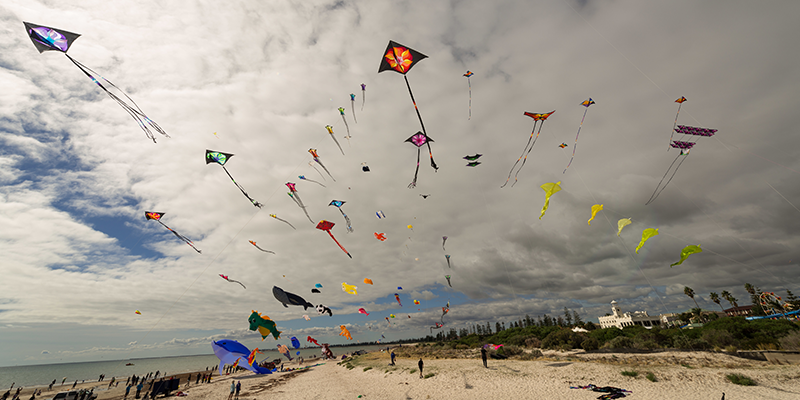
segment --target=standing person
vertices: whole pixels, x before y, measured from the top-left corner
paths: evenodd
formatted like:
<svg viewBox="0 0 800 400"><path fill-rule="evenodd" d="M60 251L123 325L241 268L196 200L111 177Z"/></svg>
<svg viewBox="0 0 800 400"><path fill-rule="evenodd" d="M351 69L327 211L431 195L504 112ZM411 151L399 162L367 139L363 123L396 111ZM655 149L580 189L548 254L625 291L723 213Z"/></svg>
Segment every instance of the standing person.
<svg viewBox="0 0 800 400"><path fill-rule="evenodd" d="M48 390L52 390L53 385L56 383L56 379L54 379L51 383L48 388Z"/></svg>
<svg viewBox="0 0 800 400"><path fill-rule="evenodd" d="M114 377L113 376L109 383L108 388L110 388L114 383L116 378Z"/></svg>
<svg viewBox="0 0 800 400"><path fill-rule="evenodd" d="M75 388L77 384L77 380L76 379L72 387L74 389Z"/></svg>
<svg viewBox="0 0 800 400"><path fill-rule="evenodd" d="M241 388L241 381L238 381L236 385L235 398L238 399Z"/></svg>
<svg viewBox="0 0 800 400"><path fill-rule="evenodd" d="M487 352L485 348L481 348L481 357L485 368L488 368L487 363Z"/></svg>
<svg viewBox="0 0 800 400"><path fill-rule="evenodd" d="M228 400L232 400L236 389L236 386L234 382L232 381L231 380L230 392L228 398Z"/></svg>
<svg viewBox="0 0 800 400"><path fill-rule="evenodd" d="M418 364L419 369L420 373L420 377L422 380L423 376L423 370L424 364L422 358L420 358Z"/></svg>
<svg viewBox="0 0 800 400"><path fill-rule="evenodd" d="M200 382L201 373L200 375L199 371L196 377L196 384L199 384Z"/></svg>
<svg viewBox="0 0 800 400"><path fill-rule="evenodd" d="M129 393L131 389L132 385L128 384L126 387L125 394L123 398L124 399L126 399L129 394Z"/></svg>
<svg viewBox="0 0 800 400"><path fill-rule="evenodd" d="M391 351L390 355L391 361L391 365L395 366L395 359L396 355L395 355L394 351Z"/></svg>
<svg viewBox="0 0 800 400"><path fill-rule="evenodd" d="M142 382L139 382L136 387L137 391L136 389L135 399L139 399L140 397L140 393L144 386Z"/></svg>

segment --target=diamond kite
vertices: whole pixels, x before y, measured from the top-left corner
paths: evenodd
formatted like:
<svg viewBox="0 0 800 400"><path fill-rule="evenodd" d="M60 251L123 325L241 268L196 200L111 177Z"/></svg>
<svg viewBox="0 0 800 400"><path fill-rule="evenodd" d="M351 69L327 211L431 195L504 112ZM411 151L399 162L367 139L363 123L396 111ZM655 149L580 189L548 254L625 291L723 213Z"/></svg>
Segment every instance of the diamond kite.
<svg viewBox="0 0 800 400"><path fill-rule="evenodd" d="M219 164L223 169L238 189L239 188L242 193L255 207L260 208L262 207L262 204L251 198L241 185L235 181L231 174L227 170L225 165L228 161L234 154L226 153L219 152L210 150L206 150L205 156L206 164L215 163Z"/></svg>
<svg viewBox="0 0 800 400"><path fill-rule="evenodd" d="M348 257L353 258L350 254L336 239L332 234L330 230L334 227L335 223L324 220L322 220L317 224L316 228L322 230L326 231L335 242L348 256Z"/></svg>
<svg viewBox="0 0 800 400"><path fill-rule="evenodd" d="M433 140L425 134L419 131L404 141L409 142L416 146L418 151L416 167L413 181L408 185L408 188L412 188L416 187L417 179L419 168L420 160L421 146L428 144L429 153L432 165L436 170L438 170L433 159L432 153L430 147L430 142L433 142Z"/></svg>

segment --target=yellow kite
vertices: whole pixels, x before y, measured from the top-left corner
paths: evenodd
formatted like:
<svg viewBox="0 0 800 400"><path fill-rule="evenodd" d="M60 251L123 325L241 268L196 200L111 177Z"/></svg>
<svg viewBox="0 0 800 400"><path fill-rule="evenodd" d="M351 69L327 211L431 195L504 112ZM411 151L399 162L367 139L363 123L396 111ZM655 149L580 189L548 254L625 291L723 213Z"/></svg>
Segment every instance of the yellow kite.
<svg viewBox="0 0 800 400"><path fill-rule="evenodd" d="M546 199L539 218L541 220L549 206L550 197L561 190L560 181L556 183L546 183L540 186L545 191L546 195Z"/></svg>
<svg viewBox="0 0 800 400"><path fill-rule="evenodd" d="M681 255L681 259L677 262L670 265L672 267L676 265L680 265L687 259L689 255L697 253L702 252L702 249L698 246L700 245L689 245L682 250Z"/></svg>
<svg viewBox="0 0 800 400"><path fill-rule="evenodd" d="M600 211L603 210L603 204L596 204L591 207L591 218L589 219L587 223L590 225L591 221L595 218L596 214Z"/></svg>
<svg viewBox="0 0 800 400"><path fill-rule="evenodd" d="M622 229L626 226L631 224L632 222L630 218L623 218L618 221L618 236L620 236Z"/></svg>
<svg viewBox="0 0 800 400"><path fill-rule="evenodd" d="M642 234L642 238L635 251L638 255L639 248L640 250L648 239L659 234L657 229L649 228L644 230Z"/></svg>
<svg viewBox="0 0 800 400"><path fill-rule="evenodd" d="M345 282L342 283L342 290L346 292L355 295L357 295L357 287L354 285L349 285Z"/></svg>

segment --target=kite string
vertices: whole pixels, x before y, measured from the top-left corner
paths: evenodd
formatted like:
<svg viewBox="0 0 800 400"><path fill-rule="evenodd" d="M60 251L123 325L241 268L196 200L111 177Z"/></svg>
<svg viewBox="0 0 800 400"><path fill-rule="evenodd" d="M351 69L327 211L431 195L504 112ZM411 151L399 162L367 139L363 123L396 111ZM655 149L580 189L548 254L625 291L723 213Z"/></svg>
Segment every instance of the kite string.
<svg viewBox="0 0 800 400"><path fill-rule="evenodd" d="M670 165L665 173L662 177L654 191L651 195L650 199L645 203L645 205L649 205L652 201L654 201L657 196L656 192L658 191L661 186L661 184L664 180L674 164L682 155L683 154L678 154L671 164ZM688 153L687 155L684 157L688 157ZM660 194L660 192L657 193ZM681 163L683 162L682 160ZM677 172L677 167L676 170Z"/></svg>

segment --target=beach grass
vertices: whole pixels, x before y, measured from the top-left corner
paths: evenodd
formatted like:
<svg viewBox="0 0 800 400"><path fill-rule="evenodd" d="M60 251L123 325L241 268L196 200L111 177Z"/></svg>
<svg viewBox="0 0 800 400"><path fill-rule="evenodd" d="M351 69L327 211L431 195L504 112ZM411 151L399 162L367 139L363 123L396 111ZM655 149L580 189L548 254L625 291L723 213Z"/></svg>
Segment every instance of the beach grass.
<svg viewBox="0 0 800 400"><path fill-rule="evenodd" d="M652 382L656 382L657 380L656 376L651 372L648 372L645 377L650 381Z"/></svg>
<svg viewBox="0 0 800 400"><path fill-rule="evenodd" d="M754 386L757 384L752 379L744 375L740 374L729 374L725 377L732 383L743 386Z"/></svg>
<svg viewBox="0 0 800 400"><path fill-rule="evenodd" d="M638 376L638 372L636 371L622 371L621 373L623 376L632 377L634 378Z"/></svg>

